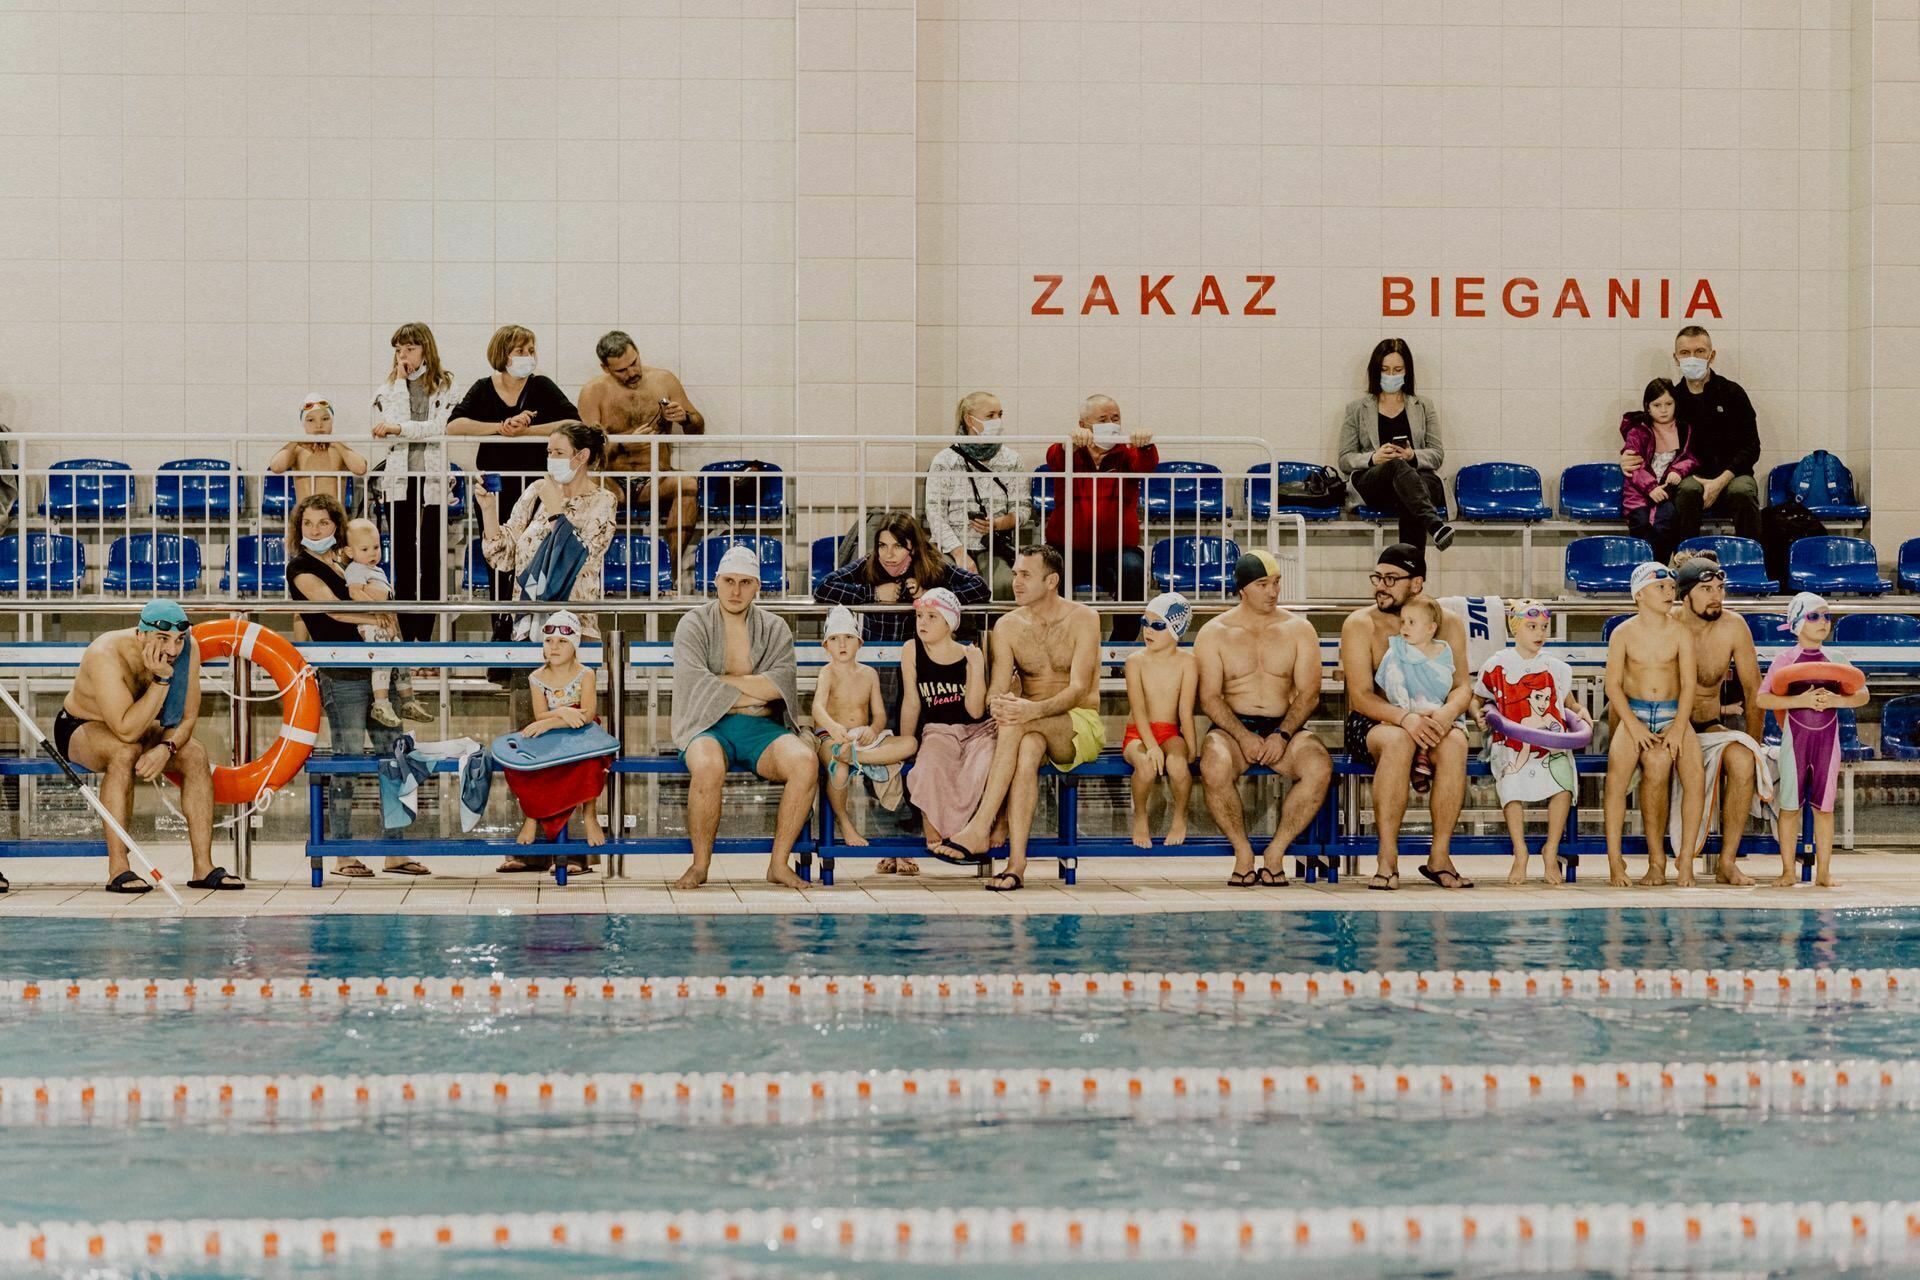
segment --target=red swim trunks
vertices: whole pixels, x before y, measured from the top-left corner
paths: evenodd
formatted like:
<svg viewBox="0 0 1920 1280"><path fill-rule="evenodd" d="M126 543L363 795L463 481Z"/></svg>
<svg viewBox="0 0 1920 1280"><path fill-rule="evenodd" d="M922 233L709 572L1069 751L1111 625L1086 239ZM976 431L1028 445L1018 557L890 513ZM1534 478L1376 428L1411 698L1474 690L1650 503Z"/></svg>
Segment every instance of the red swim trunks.
<svg viewBox="0 0 1920 1280"><path fill-rule="evenodd" d="M1151 726L1156 744L1162 746L1170 739L1180 734L1180 727L1175 723L1153 722ZM1122 752L1124 753L1126 746L1142 738L1135 724L1129 720L1123 737Z"/></svg>

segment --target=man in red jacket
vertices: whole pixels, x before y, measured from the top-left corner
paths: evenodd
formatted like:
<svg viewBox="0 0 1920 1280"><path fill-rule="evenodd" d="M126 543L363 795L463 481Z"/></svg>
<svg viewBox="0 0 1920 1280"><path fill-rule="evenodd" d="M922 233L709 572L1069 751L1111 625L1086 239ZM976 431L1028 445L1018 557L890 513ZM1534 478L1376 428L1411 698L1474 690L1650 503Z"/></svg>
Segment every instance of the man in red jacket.
<svg viewBox="0 0 1920 1280"><path fill-rule="evenodd" d="M1139 477L1154 471L1160 458L1148 432L1126 432L1118 403L1105 395L1093 395L1084 400L1078 424L1071 434L1074 476L1068 493L1056 503L1046 522L1046 540L1060 548L1070 561L1070 583L1092 580L1096 587L1123 601L1144 603L1147 597L1146 561L1141 548ZM1114 642L1137 641L1141 621L1136 611L1116 614L1110 638ZM1066 470L1066 447L1057 443L1049 448L1046 465L1057 472Z"/></svg>

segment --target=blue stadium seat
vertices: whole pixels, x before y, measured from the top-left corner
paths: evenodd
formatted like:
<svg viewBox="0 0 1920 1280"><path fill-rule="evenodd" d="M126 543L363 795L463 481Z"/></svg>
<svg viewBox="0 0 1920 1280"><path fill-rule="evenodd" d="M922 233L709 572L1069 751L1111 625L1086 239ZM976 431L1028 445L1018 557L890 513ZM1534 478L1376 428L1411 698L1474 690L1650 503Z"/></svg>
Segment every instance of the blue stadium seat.
<svg viewBox="0 0 1920 1280"><path fill-rule="evenodd" d="M1779 505L1797 495L1813 514L1823 519L1844 520L1866 520L1870 514L1870 507L1857 501L1853 476L1844 463L1834 459L1838 474L1836 483L1823 490L1794 493L1793 477L1798 461L1780 464L1769 470L1767 482L1767 505Z"/></svg>
<svg viewBox="0 0 1920 1280"><path fill-rule="evenodd" d="M1878 575L1876 550L1871 542L1857 538L1830 536L1799 539L1791 548L1789 567L1789 586L1796 591L1812 591L1830 594L1877 595L1891 591L1892 583Z"/></svg>
<svg viewBox="0 0 1920 1280"><path fill-rule="evenodd" d="M246 497L246 478L235 473L233 464L223 459L195 458L175 460L162 464L155 482L153 515L165 519L210 521L228 519L234 512L244 508Z"/></svg>
<svg viewBox="0 0 1920 1280"><path fill-rule="evenodd" d="M1561 515L1567 520L1587 522L1620 520L1623 479L1618 463L1579 463L1566 468L1560 477L1559 502Z"/></svg>
<svg viewBox="0 0 1920 1280"><path fill-rule="evenodd" d="M1055 482L1044 475L1036 474L1031 483L1031 501L1037 516L1043 521L1052 511L1056 501ZM1059 474L1050 464L1042 463L1035 471L1042 473Z"/></svg>
<svg viewBox="0 0 1920 1280"><path fill-rule="evenodd" d="M1241 549L1233 539L1213 536L1184 535L1156 540L1151 550L1150 571L1156 586L1163 591L1176 591L1186 595L1225 594L1234 591L1233 567L1241 555Z"/></svg>
<svg viewBox="0 0 1920 1280"><path fill-rule="evenodd" d="M1248 470L1244 486L1244 500L1252 520L1257 523L1265 523L1275 514L1298 514L1308 521L1337 519L1341 514L1341 504L1327 507L1304 506L1291 504L1274 505L1274 486L1304 479L1308 475L1329 470L1320 464L1300 462L1279 461L1269 465L1257 466Z"/></svg>
<svg viewBox="0 0 1920 1280"><path fill-rule="evenodd" d="M1469 465L1460 469L1455 478L1455 498L1459 518L1466 520L1529 522L1548 519L1552 512L1543 499L1543 483L1539 471L1529 465L1509 462L1490 462Z"/></svg>
<svg viewBox="0 0 1920 1280"><path fill-rule="evenodd" d="M1609 641L1613 633L1624 623L1635 615L1630 613L1624 613L1609 616L1603 625L1602 638L1603 643Z"/></svg>
<svg viewBox="0 0 1920 1280"><path fill-rule="evenodd" d="M478 597L491 591L492 571L482 551L482 540L476 537L470 541L464 559L464 577L466 588L470 595Z"/></svg>
<svg viewBox="0 0 1920 1280"><path fill-rule="evenodd" d="M1787 618L1782 613L1747 613L1740 615L1744 620L1755 644L1760 647L1779 646L1791 639L1783 629Z"/></svg>
<svg viewBox="0 0 1920 1280"><path fill-rule="evenodd" d="M1353 513L1356 518L1381 523L1397 522L1398 516L1395 512L1369 506L1363 500L1360 505L1356 506ZM1443 519L1450 518L1444 490L1438 508Z"/></svg>
<svg viewBox="0 0 1920 1280"><path fill-rule="evenodd" d="M1920 760L1920 695L1905 695L1890 699L1883 705L1879 749L1881 757L1888 760L1909 761Z"/></svg>
<svg viewBox="0 0 1920 1280"><path fill-rule="evenodd" d="M288 517L296 504L295 496L296 488L294 475L287 473L269 473L263 477L260 510L262 518L283 519ZM358 495L357 476L345 476L343 507L351 515L355 514Z"/></svg>
<svg viewBox="0 0 1920 1280"><path fill-rule="evenodd" d="M1905 591L1920 592L1920 537L1905 540L1899 549L1897 567L1897 577L1900 588Z"/></svg>
<svg viewBox="0 0 1920 1280"><path fill-rule="evenodd" d="M754 535L732 535L703 538L697 546L695 562L695 585L702 594L712 592L720 560L727 550L734 545L743 545L755 550L758 556L762 591L783 595L786 589L785 550L784 542L779 537Z"/></svg>
<svg viewBox="0 0 1920 1280"><path fill-rule="evenodd" d="M670 593L674 587L670 555L665 540L636 533L615 535L603 560L603 586L607 596L628 595L645 598L652 594L657 580L659 592Z"/></svg>
<svg viewBox="0 0 1920 1280"><path fill-rule="evenodd" d="M786 509L784 476L775 464L758 460L739 459L707 464L702 467L700 508L709 522L731 524L776 523L784 520Z"/></svg>
<svg viewBox="0 0 1920 1280"><path fill-rule="evenodd" d="M1920 615L1902 614L1842 614L1836 618L1833 641L1837 645L1920 645Z"/></svg>
<svg viewBox="0 0 1920 1280"><path fill-rule="evenodd" d="M1591 595L1628 592L1632 569L1638 564L1652 559L1652 548L1644 539L1615 535L1602 535L1575 539L1568 544L1565 555L1565 572L1567 581L1578 593Z"/></svg>
<svg viewBox="0 0 1920 1280"><path fill-rule="evenodd" d="M1219 466L1210 463L1190 461L1161 461L1155 468L1154 476L1143 481L1140 487L1142 510L1149 519L1176 521L1223 520L1229 513L1225 493L1225 484Z"/></svg>
<svg viewBox="0 0 1920 1280"><path fill-rule="evenodd" d="M71 536L36 531L26 535L25 589L30 592L69 593L77 591L86 570L85 550L78 539ZM22 587L21 534L0 537L0 591L17 593Z"/></svg>
<svg viewBox="0 0 1920 1280"><path fill-rule="evenodd" d="M199 543L193 538L170 532L140 532L117 538L110 546L107 566L102 581L103 590L114 592L184 594L198 589L202 571L202 553Z"/></svg>
<svg viewBox="0 0 1920 1280"><path fill-rule="evenodd" d="M108 459L83 458L65 460L53 463L47 481L46 500L40 504L39 514L57 519L102 520L125 519L131 510L133 483L129 464ZM125 475L105 473L130 473Z"/></svg>
<svg viewBox="0 0 1920 1280"><path fill-rule="evenodd" d="M839 535L827 535L813 540L810 549L810 589L817 589L822 581L837 568L838 547L840 540Z"/></svg>
<svg viewBox="0 0 1920 1280"><path fill-rule="evenodd" d="M1780 582L1766 576L1763 547L1755 540L1731 536L1706 535L1687 539L1680 544L1680 551L1713 551L1726 572L1726 592L1734 596L1749 597L1779 594Z"/></svg>
<svg viewBox="0 0 1920 1280"><path fill-rule="evenodd" d="M285 594L286 543L282 536L246 534L240 536L225 558L219 589L223 594L277 596Z"/></svg>
<svg viewBox="0 0 1920 1280"><path fill-rule="evenodd" d="M456 520L465 515L467 510L467 482L463 468L456 463L450 463L451 489L448 511L449 519ZM503 523L510 513L503 510L500 514Z"/></svg>

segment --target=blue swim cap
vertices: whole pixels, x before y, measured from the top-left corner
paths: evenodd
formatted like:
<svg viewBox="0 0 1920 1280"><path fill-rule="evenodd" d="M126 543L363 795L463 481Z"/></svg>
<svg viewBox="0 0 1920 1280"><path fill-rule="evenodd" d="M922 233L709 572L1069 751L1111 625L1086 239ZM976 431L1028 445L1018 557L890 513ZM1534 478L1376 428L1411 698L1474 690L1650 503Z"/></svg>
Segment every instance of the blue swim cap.
<svg viewBox="0 0 1920 1280"><path fill-rule="evenodd" d="M142 632L186 632L190 625L183 608L176 602L164 599L156 599L149 602L143 607L139 616L138 630Z"/></svg>

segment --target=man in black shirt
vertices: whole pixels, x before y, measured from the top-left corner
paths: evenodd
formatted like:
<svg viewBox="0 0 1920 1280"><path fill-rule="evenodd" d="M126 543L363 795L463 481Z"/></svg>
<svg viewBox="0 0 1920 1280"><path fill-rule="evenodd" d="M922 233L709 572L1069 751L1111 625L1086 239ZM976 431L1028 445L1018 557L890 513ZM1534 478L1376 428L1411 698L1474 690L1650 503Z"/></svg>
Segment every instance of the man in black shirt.
<svg viewBox="0 0 1920 1280"><path fill-rule="evenodd" d="M1754 473L1761 452L1754 409L1742 386L1711 369L1715 353L1708 332L1697 325L1679 330L1673 354L1682 378L1675 388L1677 418L1700 466L1677 486L1674 496L1676 526L1698 529L1703 510L1731 517L1736 535L1758 541L1761 535L1760 492ZM1644 462L1635 455L1622 455L1623 468L1631 472Z"/></svg>

